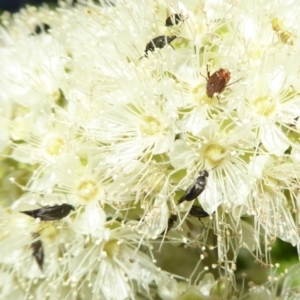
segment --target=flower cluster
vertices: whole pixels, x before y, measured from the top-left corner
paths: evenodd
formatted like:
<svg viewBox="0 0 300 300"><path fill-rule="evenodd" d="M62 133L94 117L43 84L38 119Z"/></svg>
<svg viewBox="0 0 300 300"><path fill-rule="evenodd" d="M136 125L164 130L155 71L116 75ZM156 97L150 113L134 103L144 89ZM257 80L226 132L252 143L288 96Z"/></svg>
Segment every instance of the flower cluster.
<svg viewBox="0 0 300 300"><path fill-rule="evenodd" d="M1 15L0 42L1 69L0 74L0 167L1 207L0 260L1 298L30 299L148 299L159 297L163 299L232 299L241 295L235 280L236 260L241 248L247 249L262 266L273 268L270 256L273 241L279 238L299 247L300 203L299 183L300 171L300 79L298 59L300 51L299 6L296 1L172 0L130 0L108 1L100 0L96 3L82 1L74 5L63 1L56 10L28 7L12 17L5 14ZM266 285L259 287L252 286L247 297L255 299L260 295L275 297L276 289ZM295 291L291 289L294 269L287 277L283 290L291 294ZM214 269L220 272L218 281L212 274Z"/></svg>

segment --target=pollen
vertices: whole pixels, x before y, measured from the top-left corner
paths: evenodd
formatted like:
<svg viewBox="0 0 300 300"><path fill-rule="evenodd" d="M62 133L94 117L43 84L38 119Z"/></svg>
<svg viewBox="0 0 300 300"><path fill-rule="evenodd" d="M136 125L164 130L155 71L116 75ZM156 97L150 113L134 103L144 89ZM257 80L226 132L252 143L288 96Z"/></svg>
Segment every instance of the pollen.
<svg viewBox="0 0 300 300"><path fill-rule="evenodd" d="M97 183L91 180L84 180L80 182L77 188L78 193L81 198L85 201L87 202L93 199L98 193L99 187L98 189Z"/></svg>
<svg viewBox="0 0 300 300"><path fill-rule="evenodd" d="M140 125L140 129L143 135L150 136L154 136L160 133L161 131L161 123L155 118L151 116L145 116L143 119L142 123Z"/></svg>
<svg viewBox="0 0 300 300"><path fill-rule="evenodd" d="M46 149L47 153L52 156L57 156L62 153L64 146L65 146L65 142L60 138L56 138L52 140L51 141L48 145Z"/></svg>
<svg viewBox="0 0 300 300"><path fill-rule="evenodd" d="M276 107L275 102L273 98L269 96L262 96L257 98L253 101L253 105L256 113L259 115L266 117L270 117L276 111Z"/></svg>
<svg viewBox="0 0 300 300"><path fill-rule="evenodd" d="M228 154L228 150L223 146L218 144L211 144L207 146L204 152L205 159L208 163L210 165L219 165L226 158Z"/></svg>

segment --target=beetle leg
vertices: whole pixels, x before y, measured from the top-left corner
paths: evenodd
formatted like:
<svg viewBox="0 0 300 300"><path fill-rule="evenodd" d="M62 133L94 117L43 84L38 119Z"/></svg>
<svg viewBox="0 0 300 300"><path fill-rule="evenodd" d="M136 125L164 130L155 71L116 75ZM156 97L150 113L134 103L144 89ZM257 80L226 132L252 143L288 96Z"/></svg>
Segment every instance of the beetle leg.
<svg viewBox="0 0 300 300"><path fill-rule="evenodd" d="M200 75L206 79L207 82L208 80L209 79L205 76L200 72Z"/></svg>
<svg viewBox="0 0 300 300"><path fill-rule="evenodd" d="M210 72L208 67L208 63L206 66L207 74L207 78L210 78Z"/></svg>
<svg viewBox="0 0 300 300"><path fill-rule="evenodd" d="M207 72L207 77L210 78L210 72L208 66L208 62L206 66ZM209 62L215 58L212 58L207 61Z"/></svg>

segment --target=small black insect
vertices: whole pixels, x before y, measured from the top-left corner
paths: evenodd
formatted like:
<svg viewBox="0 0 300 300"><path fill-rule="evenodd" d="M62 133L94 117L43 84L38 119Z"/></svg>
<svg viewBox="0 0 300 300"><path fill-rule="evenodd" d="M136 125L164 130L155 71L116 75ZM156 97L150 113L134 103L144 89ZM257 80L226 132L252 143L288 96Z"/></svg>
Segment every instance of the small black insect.
<svg viewBox="0 0 300 300"><path fill-rule="evenodd" d="M196 217L200 220L202 218L204 218L210 215L201 208L202 207L196 206L192 206L189 212L189 216L190 215L194 217Z"/></svg>
<svg viewBox="0 0 300 300"><path fill-rule="evenodd" d="M143 57L139 58L148 57L148 51L154 52L156 48L160 48L161 49L167 44L169 44L174 50L174 48L170 43L177 37L175 36L169 36L161 35L163 36L159 36L153 39L148 43L147 43L145 51L144 49L145 54Z"/></svg>
<svg viewBox="0 0 300 300"><path fill-rule="evenodd" d="M207 178L209 175L208 171L206 170L202 170L196 180L194 184L190 187L188 189L183 196L179 199L178 204L182 203L184 201L191 201L198 197L204 190L206 186L207 182Z"/></svg>
<svg viewBox="0 0 300 300"><path fill-rule="evenodd" d="M32 236L33 240L34 239L40 238L39 239L35 241L31 244L31 249L32 247L33 253L32 254L41 270L43 270L44 253L43 248L42 242L41 242L39 233L33 233Z"/></svg>
<svg viewBox="0 0 300 300"><path fill-rule="evenodd" d="M22 211L20 212L28 215L34 218L39 218L43 221L52 221L59 220L67 216L68 216L72 209L74 212L75 208L72 205L64 203L60 205L49 206L49 205L41 207L41 208L33 210L26 211Z"/></svg>
<svg viewBox="0 0 300 300"><path fill-rule="evenodd" d="M168 225L166 234L167 233L168 233L170 229L174 226L174 224L177 220L178 219L177 215L173 214L171 214L168 220Z"/></svg>
<svg viewBox="0 0 300 300"><path fill-rule="evenodd" d="M176 214L171 214L168 220L168 225L166 229L160 234L162 235L167 234L172 227L173 227L175 222L177 221L178 217Z"/></svg>
<svg viewBox="0 0 300 300"><path fill-rule="evenodd" d="M49 33L50 28L51 29L50 25L49 25L46 23L43 23L35 25L33 32L33 34L37 34L36 35L46 32L47 33Z"/></svg>
<svg viewBox="0 0 300 300"><path fill-rule="evenodd" d="M183 15L181 14L176 14L178 13L174 14L168 17L165 22L165 26L169 27L172 26L176 25L181 21L183 20Z"/></svg>

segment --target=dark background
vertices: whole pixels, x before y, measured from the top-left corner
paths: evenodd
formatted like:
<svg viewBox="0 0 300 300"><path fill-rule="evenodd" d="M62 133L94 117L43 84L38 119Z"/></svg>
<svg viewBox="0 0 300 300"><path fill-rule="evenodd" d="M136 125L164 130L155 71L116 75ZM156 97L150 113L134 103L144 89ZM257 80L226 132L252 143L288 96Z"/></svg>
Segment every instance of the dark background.
<svg viewBox="0 0 300 300"><path fill-rule="evenodd" d="M27 4L33 5L37 6L42 4L43 3L47 3L51 5L57 4L57 0L0 0L0 11L3 11L16 12Z"/></svg>

